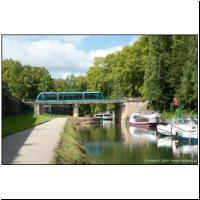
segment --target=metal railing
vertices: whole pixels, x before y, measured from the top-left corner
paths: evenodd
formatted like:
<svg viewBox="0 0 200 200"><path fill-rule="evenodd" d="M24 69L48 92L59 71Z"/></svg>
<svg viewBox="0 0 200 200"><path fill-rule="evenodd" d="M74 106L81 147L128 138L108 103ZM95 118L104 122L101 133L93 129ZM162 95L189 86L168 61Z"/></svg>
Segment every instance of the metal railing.
<svg viewBox="0 0 200 200"><path fill-rule="evenodd" d="M57 105L72 104L117 104L126 102L123 100L112 100L114 99L110 100L104 99L102 100L73 100L57 101L49 101L39 102L33 101L29 101L23 102L30 105L38 104L47 105Z"/></svg>

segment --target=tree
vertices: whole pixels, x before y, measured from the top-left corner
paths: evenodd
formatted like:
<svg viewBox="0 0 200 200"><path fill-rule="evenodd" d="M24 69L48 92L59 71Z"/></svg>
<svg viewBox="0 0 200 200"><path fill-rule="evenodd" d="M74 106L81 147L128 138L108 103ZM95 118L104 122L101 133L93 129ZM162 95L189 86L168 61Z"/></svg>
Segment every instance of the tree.
<svg viewBox="0 0 200 200"><path fill-rule="evenodd" d="M169 105L171 97L170 89L168 83L168 73L170 69L170 56L172 41L172 37L170 36L149 36L149 52L148 61L146 65L143 89L142 90L143 98L150 101L150 104L153 109L161 110L169 108Z"/></svg>
<svg viewBox="0 0 200 200"><path fill-rule="evenodd" d="M134 44L128 46L124 46L122 50L108 55L104 57L99 57L95 58L93 63L90 67L85 76L75 76L72 74L63 79L52 79L48 71L44 67L24 66L17 61L9 60L2 61L2 78L8 85L11 94L19 98L35 98L37 94L42 91L98 91L103 93L104 98L113 99L127 97L138 97L142 96L144 100L149 100L152 108L160 111L169 110L171 104L174 96L178 96L182 105L187 109L197 109L198 105L198 67L197 63L198 53L197 36L193 35L159 35L155 36L140 36ZM100 106L95 106L90 109L96 112L98 110L113 109L113 106L102 107Z"/></svg>
<svg viewBox="0 0 200 200"><path fill-rule="evenodd" d="M12 95L20 99L35 99L38 93L42 91L49 91L51 88L52 84L52 80L48 70L42 67L34 67L26 65L22 66L20 62L16 61L14 61L10 59L11 60L4 60L2 63L2 76L3 80L7 84Z"/></svg>
<svg viewBox="0 0 200 200"><path fill-rule="evenodd" d="M184 66L183 67L183 74L180 80L181 80L180 87L178 91L177 92L179 96L180 100L182 104L186 108L192 109L196 109L197 111L198 101L198 49L197 36L188 36L187 44L187 48L184 50L187 52L186 57L187 59Z"/></svg>
<svg viewBox="0 0 200 200"><path fill-rule="evenodd" d="M13 96L19 97L21 96L20 93L21 87L22 87L20 83L21 81L21 75L23 71L23 67L20 62L14 61L10 59L2 62L2 78L5 83L7 83L9 90Z"/></svg>

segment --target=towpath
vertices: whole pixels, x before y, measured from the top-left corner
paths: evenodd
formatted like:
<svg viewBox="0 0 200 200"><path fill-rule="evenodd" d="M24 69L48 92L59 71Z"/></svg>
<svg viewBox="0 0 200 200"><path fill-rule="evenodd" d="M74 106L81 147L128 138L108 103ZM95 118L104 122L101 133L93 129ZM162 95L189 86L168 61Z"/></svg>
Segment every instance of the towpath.
<svg viewBox="0 0 200 200"><path fill-rule="evenodd" d="M6 137L2 139L2 160L3 164L51 164L52 159L54 154L54 151L59 141L60 135L64 127L65 123L67 119L65 118L54 118L47 122L29 129L16 133L10 136Z"/></svg>

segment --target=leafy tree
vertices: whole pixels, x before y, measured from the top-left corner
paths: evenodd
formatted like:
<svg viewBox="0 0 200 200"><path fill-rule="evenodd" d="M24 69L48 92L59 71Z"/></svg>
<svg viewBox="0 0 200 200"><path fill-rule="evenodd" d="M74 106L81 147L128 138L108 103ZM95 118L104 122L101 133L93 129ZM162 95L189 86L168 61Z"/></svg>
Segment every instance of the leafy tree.
<svg viewBox="0 0 200 200"><path fill-rule="evenodd" d="M193 109L197 110L198 104L198 67L197 63L198 53L197 36L193 35L161 35L155 36L140 36L136 42L130 46L126 46L121 50L103 57L99 57L95 58L93 63L90 67L85 76L75 76L72 74L63 79L52 79L48 71L43 67L38 67L23 65L20 62L11 60L4 60L2 63L2 78L7 84L12 95L22 99L34 99L39 92L44 91L99 91L103 93L104 98L113 99L128 97L142 97L150 102L150 106L154 109L159 110L169 110L174 95L178 96L181 103L186 109ZM83 113L102 111L115 109L112 104L107 106L93 106L89 108L82 108Z"/></svg>
<svg viewBox="0 0 200 200"><path fill-rule="evenodd" d="M187 48L185 49L187 53L186 55L187 59L184 66L183 67L183 74L181 78L180 88L179 89L177 93L178 93L181 103L187 108L192 109L196 109L197 111L198 101L198 49L197 36L190 36L189 38L188 36Z"/></svg>
<svg viewBox="0 0 200 200"><path fill-rule="evenodd" d="M148 60L145 71L144 83L142 92L143 94L143 98L150 101L150 105L155 109L160 110L166 109L168 107L169 109L169 104L171 97L170 89L168 86L168 73L170 69L170 54L172 42L172 37L170 36L149 36L149 53Z"/></svg>
<svg viewBox="0 0 200 200"><path fill-rule="evenodd" d="M45 68L40 67L36 67L26 66L28 65L23 66L20 62L9 59L10 60L4 60L2 63L2 78L7 84L12 95L20 99L35 99L38 93L42 91L48 91L50 90L52 85L52 81L51 77L49 73Z"/></svg>

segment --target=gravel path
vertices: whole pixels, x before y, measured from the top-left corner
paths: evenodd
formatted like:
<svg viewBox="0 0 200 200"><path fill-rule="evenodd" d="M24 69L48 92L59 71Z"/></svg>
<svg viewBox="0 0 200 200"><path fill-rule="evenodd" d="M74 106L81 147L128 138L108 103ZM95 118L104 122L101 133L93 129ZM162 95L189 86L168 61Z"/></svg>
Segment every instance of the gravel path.
<svg viewBox="0 0 200 200"><path fill-rule="evenodd" d="M64 127L65 123L67 119L65 118L55 118L40 125L34 127L17 133L2 139L2 163L5 164L50 164L53 157L54 151L59 141L60 135Z"/></svg>

